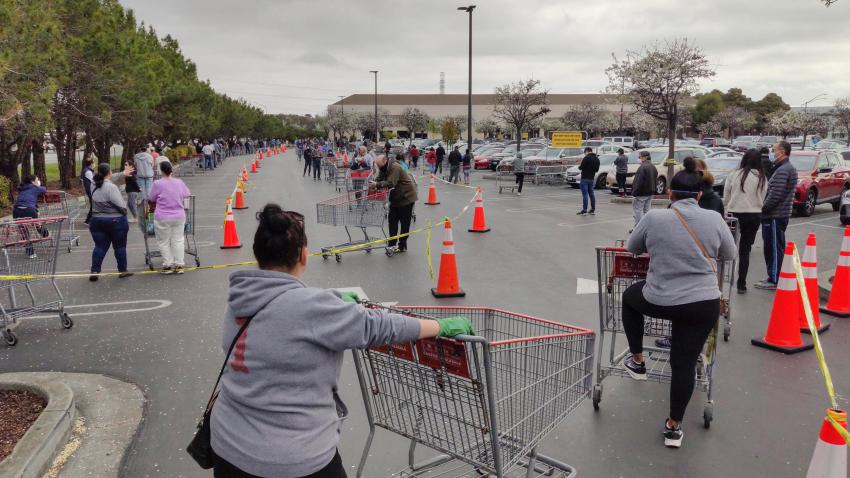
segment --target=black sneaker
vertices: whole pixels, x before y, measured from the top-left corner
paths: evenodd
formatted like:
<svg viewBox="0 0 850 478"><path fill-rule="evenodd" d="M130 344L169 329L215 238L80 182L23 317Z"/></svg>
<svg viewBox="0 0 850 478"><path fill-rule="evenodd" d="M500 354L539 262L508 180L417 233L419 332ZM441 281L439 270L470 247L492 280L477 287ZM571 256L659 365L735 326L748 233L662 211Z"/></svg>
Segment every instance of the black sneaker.
<svg viewBox="0 0 850 478"><path fill-rule="evenodd" d="M737 293L740 294L744 294L747 292L747 288L746 285L738 285L737 288Z"/></svg>
<svg viewBox="0 0 850 478"><path fill-rule="evenodd" d="M99 276L95 274L93 274L89 276L89 281L92 282L96 282L99 280Z"/></svg>
<svg viewBox="0 0 850 478"><path fill-rule="evenodd" d="M647 379L645 363L638 363L635 361L633 356L629 356L623 363L624 367L629 374L633 379L641 381Z"/></svg>
<svg viewBox="0 0 850 478"><path fill-rule="evenodd" d="M666 420L665 422L664 429L664 442L665 446L673 448L680 448L682 443L683 437L683 431L681 425L674 429L669 427Z"/></svg>
<svg viewBox="0 0 850 478"><path fill-rule="evenodd" d="M593 215L595 215L595 209L591 209L588 213L588 214Z"/></svg>
<svg viewBox="0 0 850 478"><path fill-rule="evenodd" d="M120 272L118 276L118 277L122 279L125 278L130 277L134 275L134 273L130 272Z"/></svg>
<svg viewBox="0 0 850 478"><path fill-rule="evenodd" d="M582 216L587 215L587 211L583 210L580 211L575 214L580 215Z"/></svg>
<svg viewBox="0 0 850 478"><path fill-rule="evenodd" d="M655 340L655 345L659 348L666 349L670 349L672 345L671 340L669 337L664 337Z"/></svg>

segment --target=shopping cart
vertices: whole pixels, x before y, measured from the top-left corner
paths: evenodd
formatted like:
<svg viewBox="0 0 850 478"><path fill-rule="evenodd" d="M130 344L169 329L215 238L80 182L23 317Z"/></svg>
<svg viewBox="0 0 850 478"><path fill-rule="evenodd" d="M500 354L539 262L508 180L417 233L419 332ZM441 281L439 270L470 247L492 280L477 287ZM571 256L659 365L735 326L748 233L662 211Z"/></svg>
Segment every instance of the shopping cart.
<svg viewBox="0 0 850 478"><path fill-rule="evenodd" d="M144 239L145 253L145 263L151 271L155 270L153 259L162 257L160 251L155 248L156 244L153 213L147 201L142 201L142 214L139 214L138 223ZM186 219L184 227L184 249L186 254L194 257L196 266L200 266L200 261L195 234L195 196L189 196L184 201L184 208Z"/></svg>
<svg viewBox="0 0 850 478"><path fill-rule="evenodd" d="M496 182L499 194L506 190L513 193L517 188L516 177L514 173L512 165L503 165L499 164L496 169Z"/></svg>
<svg viewBox="0 0 850 478"><path fill-rule="evenodd" d="M728 341L732 330L732 304L731 300L733 288L736 288L737 254L735 259L726 262L723 271L723 275L720 284L724 306L721 312L724 318L723 335L724 341ZM737 250L740 240L740 231L737 218L734 217L727 213L725 219L733 236Z"/></svg>
<svg viewBox="0 0 850 478"><path fill-rule="evenodd" d="M348 176L349 180L346 184L346 191L362 191L368 188L368 183L372 177L372 169L361 169L359 170L348 170Z"/></svg>
<svg viewBox="0 0 850 478"><path fill-rule="evenodd" d="M602 382L608 376L629 377L621 362L629 355L628 347L618 352L616 341L619 334L625 337L622 322L622 296L624 291L635 282L646 278L650 259L648 255L635 256L622 247L596 247L599 285L600 330L597 352L596 380L594 384L592 401L595 410L599 409L603 389ZM716 356L716 350L719 321L712 330L704 347L695 371L696 378L695 388L707 394L703 414L705 428L709 428L713 417L713 374ZM644 354L648 380L660 383L669 383L671 378L668 349L651 346L644 346ZM667 320L650 317L645 317L644 335L648 337L664 338L672 335L671 323ZM723 279L735 274L729 271L734 261L718 261L718 279ZM609 340L607 362L603 363L603 356L605 352L606 340ZM723 299L728 302L729 297L725 291Z"/></svg>
<svg viewBox="0 0 850 478"><path fill-rule="evenodd" d="M536 477L547 476L563 478L575 476L574 468L555 459L538 454L536 450L540 441L566 418L590 393L595 335L592 331L564 324L495 309L478 307L385 307L369 303L373 307L424 319L464 316L472 321L476 335L434 339L353 351L355 366L365 404L370 430L357 472L357 478L363 476L376 426L410 439L408 468L392 476L457 476ZM415 448L418 443L444 454L421 463L415 463Z"/></svg>
<svg viewBox="0 0 850 478"><path fill-rule="evenodd" d="M0 276L35 276L30 278L14 279L0 279L0 289L8 290L8 303L0 302L0 316L2 316L2 335L6 345L15 346L18 340L14 330L22 319L41 313L57 313L62 327L67 329L73 327L73 321L64 311L64 299L55 282L56 260L65 217L49 217L51 218L23 219L0 223ZM35 297L44 292L41 288L35 293L39 283L49 281L56 296L55 300L41 302ZM30 299L24 304L19 303L16 294L23 287Z"/></svg>
<svg viewBox="0 0 850 478"><path fill-rule="evenodd" d="M67 242L67 249L70 253L73 245L79 246L80 235L74 226L80 214L80 203L77 197L70 197L65 191L49 190L39 198L38 209L39 213L39 217L66 217L60 241Z"/></svg>
<svg viewBox="0 0 850 478"><path fill-rule="evenodd" d="M326 259L333 255L338 263L342 261L341 253L338 249L370 243L375 241L379 238L369 236L367 228L371 227L380 228L383 238L387 237L384 229L387 213L387 191L377 191L360 190L356 191L350 191L330 199L317 203L317 223L332 226L343 226L348 236L348 242L322 248L322 258ZM351 233L351 227L360 229L364 237L362 240L353 240ZM368 253L375 248L386 248L386 246L366 246L356 250L363 250Z"/></svg>
<svg viewBox="0 0 850 478"><path fill-rule="evenodd" d="M324 171L325 179L328 183L335 182L335 178L338 172L338 169L336 165L336 161L335 157L325 157L322 162L322 166Z"/></svg>

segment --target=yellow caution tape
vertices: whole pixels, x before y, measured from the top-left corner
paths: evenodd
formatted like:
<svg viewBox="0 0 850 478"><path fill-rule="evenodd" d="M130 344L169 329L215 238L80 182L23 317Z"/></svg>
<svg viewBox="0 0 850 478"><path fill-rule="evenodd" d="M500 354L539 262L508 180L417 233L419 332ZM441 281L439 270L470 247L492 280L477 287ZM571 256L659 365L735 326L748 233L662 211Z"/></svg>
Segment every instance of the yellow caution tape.
<svg viewBox="0 0 850 478"><path fill-rule="evenodd" d="M793 247L793 253L792 260L795 271L795 275L803 304L804 314L806 318L807 325L811 334L814 347L819 367L824 379L825 385L831 404L831 408L838 409L832 378L823 351L819 338L818 330L815 325L807 291L800 258L796 244ZM846 443L850 446L850 434L833 419L827 415L827 418L833 426L844 438Z"/></svg>
<svg viewBox="0 0 850 478"><path fill-rule="evenodd" d="M426 230L427 230L426 237L426 243L425 247L426 259L427 264L431 282L435 281L434 280L434 274L431 256L430 246L431 238L431 224L429 220Z"/></svg>

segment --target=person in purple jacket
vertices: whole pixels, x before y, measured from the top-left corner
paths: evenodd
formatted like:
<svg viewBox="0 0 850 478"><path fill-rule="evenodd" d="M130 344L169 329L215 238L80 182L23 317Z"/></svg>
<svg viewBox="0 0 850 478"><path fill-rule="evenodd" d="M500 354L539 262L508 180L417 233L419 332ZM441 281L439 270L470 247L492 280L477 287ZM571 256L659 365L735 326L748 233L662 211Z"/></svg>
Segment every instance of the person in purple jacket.
<svg viewBox="0 0 850 478"><path fill-rule="evenodd" d="M184 265L184 249L185 241L184 230L186 217L184 207L184 200L190 196L190 191L181 179L172 177L173 168L169 161L164 161L159 164L159 169L162 174L161 178L153 183L148 199L154 211L154 230L163 261L162 274L182 274Z"/></svg>

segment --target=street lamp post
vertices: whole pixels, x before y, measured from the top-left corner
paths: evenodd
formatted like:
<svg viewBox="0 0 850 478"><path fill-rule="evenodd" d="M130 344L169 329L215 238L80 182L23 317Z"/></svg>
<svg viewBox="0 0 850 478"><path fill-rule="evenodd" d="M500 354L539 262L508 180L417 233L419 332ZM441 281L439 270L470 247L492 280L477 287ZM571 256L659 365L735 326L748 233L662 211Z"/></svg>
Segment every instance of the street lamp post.
<svg viewBox="0 0 850 478"><path fill-rule="evenodd" d="M472 84L472 16L473 10L477 7L474 5L470 5L466 7L458 7L457 9L461 11L466 11L469 15L469 29L468 34L469 38L468 43L469 47L468 56L468 115L467 124L468 128L467 135L467 147L471 152L472 148Z"/></svg>
<svg viewBox="0 0 850 478"><path fill-rule="evenodd" d="M822 93L808 100L803 103L804 111L805 112L807 112L807 107L809 103L822 99L829 96L825 93Z"/></svg>
<svg viewBox="0 0 850 478"><path fill-rule="evenodd" d="M340 98L341 112L340 124L345 124L343 123L344 119L344 99L345 97L341 95L338 95L338 98ZM344 132L342 132L343 137L344 136Z"/></svg>
<svg viewBox="0 0 850 478"><path fill-rule="evenodd" d="M378 125L378 107L377 84L377 78L378 70L370 70L370 73L374 73L374 83L375 87L374 92L374 126L375 140L376 144L379 140Z"/></svg>

